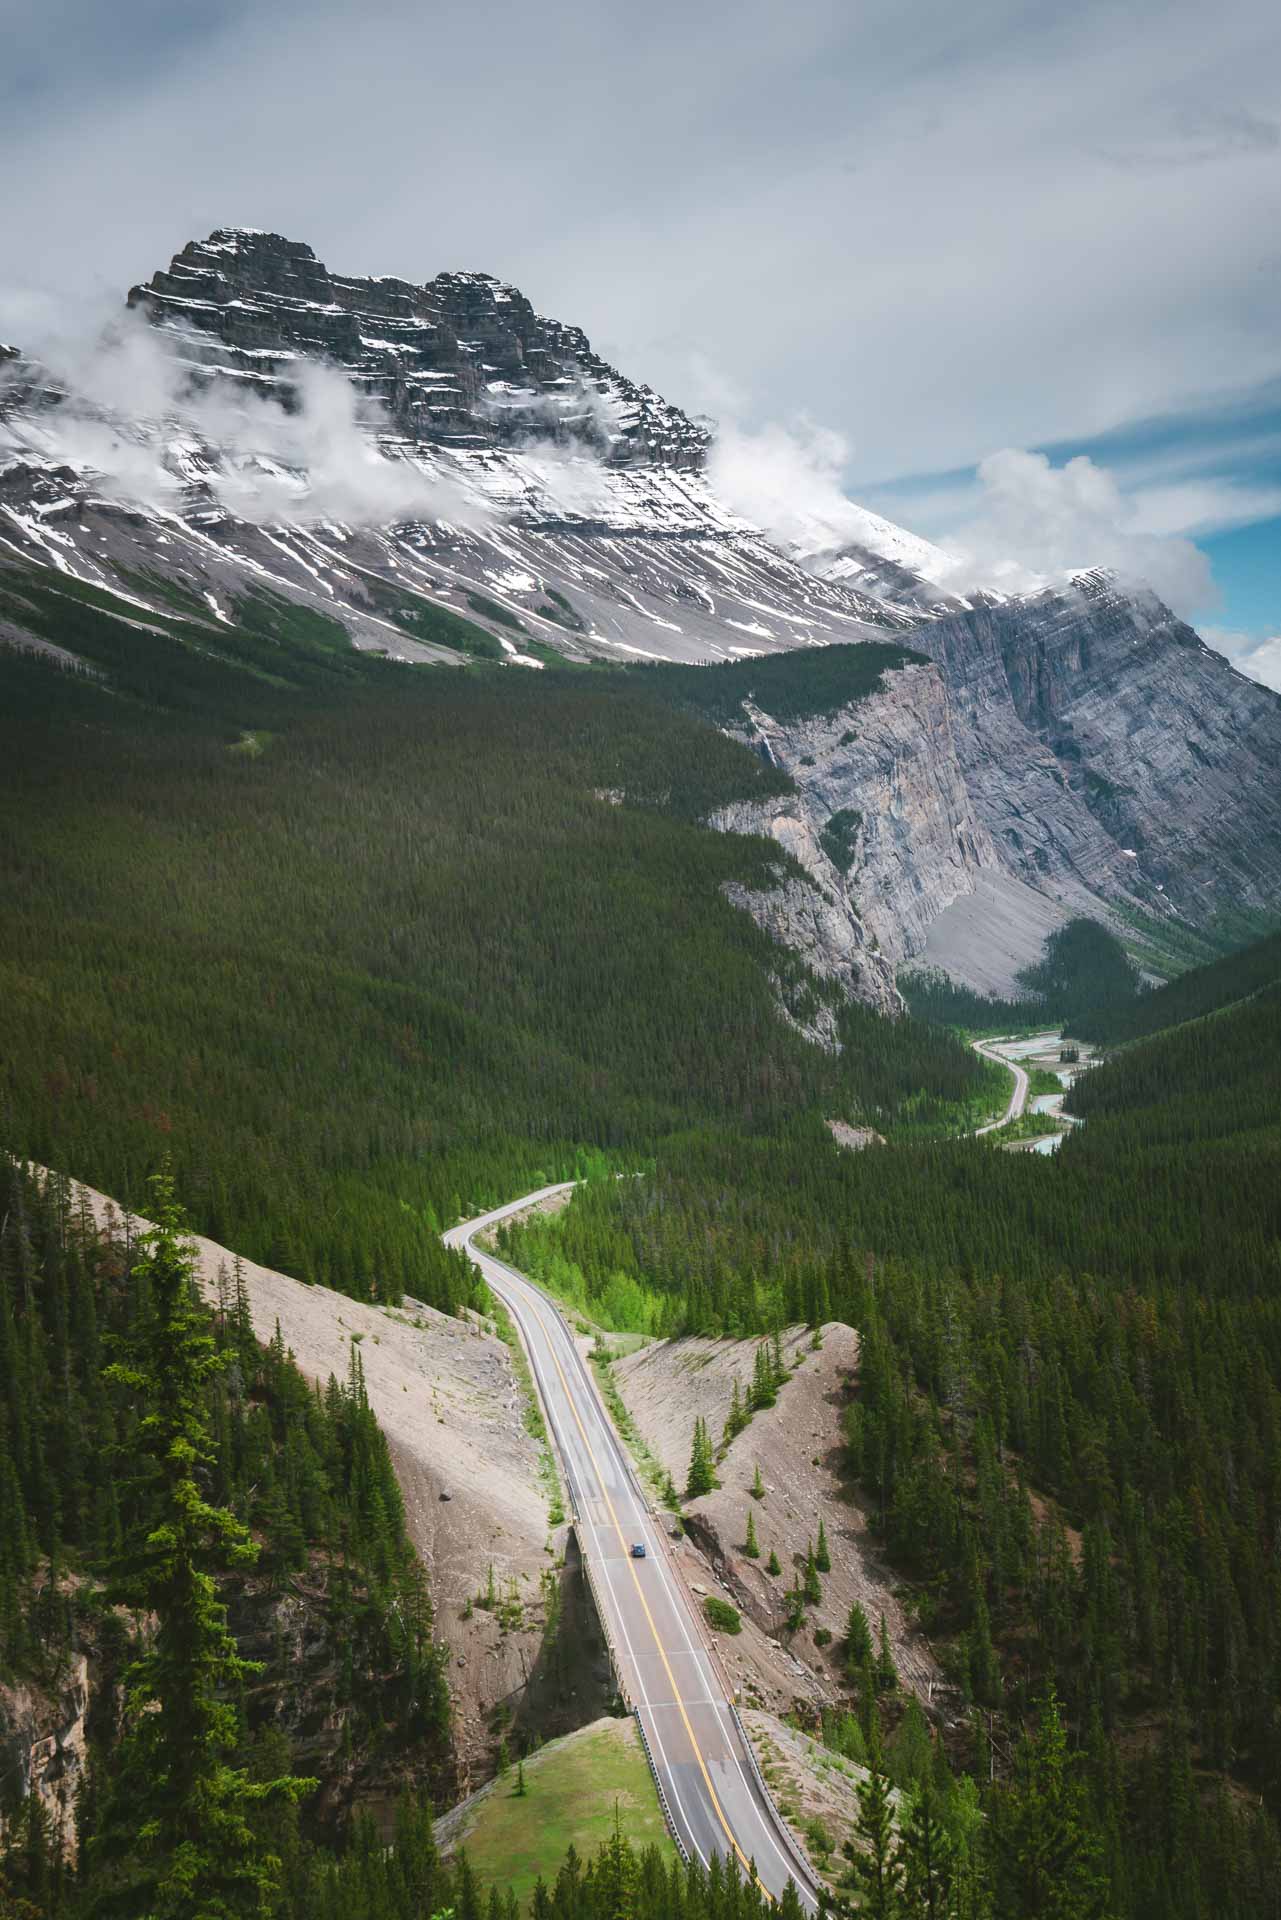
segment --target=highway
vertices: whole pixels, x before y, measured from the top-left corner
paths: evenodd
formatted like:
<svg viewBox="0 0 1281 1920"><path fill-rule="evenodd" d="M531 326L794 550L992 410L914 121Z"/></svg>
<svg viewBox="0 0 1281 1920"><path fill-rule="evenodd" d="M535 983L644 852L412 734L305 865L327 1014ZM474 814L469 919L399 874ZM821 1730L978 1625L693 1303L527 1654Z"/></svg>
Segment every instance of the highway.
<svg viewBox="0 0 1281 1920"><path fill-rule="evenodd" d="M973 1041L974 1050L987 1059L1007 1068L1014 1076L1014 1086L1008 1106L1001 1118L976 1129L976 1136L983 1135L1002 1127L1022 1114L1026 1104L1030 1083L1028 1074L1018 1063L994 1051L988 1046L978 1041Z"/></svg>
<svg viewBox="0 0 1281 1920"><path fill-rule="evenodd" d="M753 1864L761 1884L776 1900L793 1879L805 1913L817 1913L816 1885L767 1800L732 1710L728 1688L702 1638L690 1597L671 1561L662 1523L653 1515L570 1328L550 1298L524 1276L474 1243L478 1234L533 1203L568 1190L567 1183L549 1187L446 1231L444 1241L466 1253L508 1309L524 1343L567 1482L582 1551L589 1568L622 1686L642 1729L670 1825L685 1854L708 1864L713 1854L736 1855L745 1871ZM630 1547L639 1541L647 1548L644 1559L633 1558Z"/></svg>

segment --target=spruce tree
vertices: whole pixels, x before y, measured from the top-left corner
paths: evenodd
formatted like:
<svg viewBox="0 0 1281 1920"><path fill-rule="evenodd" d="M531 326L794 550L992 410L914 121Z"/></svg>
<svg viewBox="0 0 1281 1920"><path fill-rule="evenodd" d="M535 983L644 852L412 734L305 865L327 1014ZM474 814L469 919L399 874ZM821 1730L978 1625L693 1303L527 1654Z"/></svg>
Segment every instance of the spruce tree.
<svg viewBox="0 0 1281 1920"><path fill-rule="evenodd" d="M831 1569L831 1559L823 1520L820 1516L817 1544L815 1554L815 1566L820 1573L829 1573Z"/></svg>
<svg viewBox="0 0 1281 1920"><path fill-rule="evenodd" d="M856 1600L851 1606L847 1622L846 1639L846 1667L853 1677L870 1664L873 1651L873 1643L870 1627L865 1610Z"/></svg>
<svg viewBox="0 0 1281 1920"><path fill-rule="evenodd" d="M695 1420L690 1465L687 1480L686 1497L692 1499L711 1492L715 1488L714 1459L705 1419L700 1416Z"/></svg>
<svg viewBox="0 0 1281 1920"><path fill-rule="evenodd" d="M872 1920L901 1920L904 1877L903 1859L895 1836L890 1781L875 1763L867 1778L857 1786L858 1834L863 1845L852 1853L851 1872L860 1895L858 1912Z"/></svg>
<svg viewBox="0 0 1281 1920"><path fill-rule="evenodd" d="M753 1483L750 1490L752 1497L758 1501L764 1501L766 1490L759 1463L758 1462L755 1468Z"/></svg>
<svg viewBox="0 0 1281 1920"><path fill-rule="evenodd" d="M753 1510L749 1507L747 1515L747 1522L744 1552L747 1556L755 1559L759 1557L759 1546L757 1538Z"/></svg>
<svg viewBox="0 0 1281 1920"><path fill-rule="evenodd" d="M954 1891L957 1862L957 1848L944 1819L938 1788L930 1777L924 1778L913 1795L909 1815L902 1833L905 1905L913 1920L953 1920L956 1910Z"/></svg>
<svg viewBox="0 0 1281 1920"><path fill-rule="evenodd" d="M890 1646L885 1616L882 1611L879 1626L879 1640L876 1667L876 1683L879 1690L886 1692L893 1691L897 1685L897 1674Z"/></svg>
<svg viewBox="0 0 1281 1920"><path fill-rule="evenodd" d="M148 1916L148 1920L221 1920L267 1913L278 1892L280 1861L259 1842L251 1816L256 1805L283 1798L296 1800L317 1783L285 1776L256 1783L229 1762L241 1739L234 1694L260 1667L239 1657L218 1593L217 1574L253 1563L258 1551L232 1512L207 1503L200 1485L213 1460L206 1403L207 1385L223 1364L194 1293L194 1253L168 1170L151 1180L152 1228L140 1238L132 1274L140 1319L103 1378L127 1391L140 1411L133 1444L141 1463L137 1492L143 1517L132 1530L109 1581L109 1599L156 1621L154 1636L126 1672L125 1736L99 1834L90 1846L90 1912Z"/></svg>
<svg viewBox="0 0 1281 1920"><path fill-rule="evenodd" d="M994 1906L997 1920L1104 1920L1109 1910L1105 1883L1100 1868L1100 1847L1077 1757L1070 1753L1056 1695L1051 1688L1043 1703L1036 1728L1019 1743L1012 1781L996 1797L989 1826L994 1872Z"/></svg>

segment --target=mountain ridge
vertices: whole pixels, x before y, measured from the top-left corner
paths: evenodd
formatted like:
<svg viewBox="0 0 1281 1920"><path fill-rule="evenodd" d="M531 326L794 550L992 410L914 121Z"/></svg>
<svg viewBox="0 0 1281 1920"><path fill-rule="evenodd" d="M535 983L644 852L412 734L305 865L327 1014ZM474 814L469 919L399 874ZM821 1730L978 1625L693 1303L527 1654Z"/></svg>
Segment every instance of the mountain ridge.
<svg viewBox="0 0 1281 1920"><path fill-rule="evenodd" d="M1255 926L1281 903L1281 699L1237 674L1152 595L1090 570L1023 596L949 593L929 543L851 505L850 534L778 544L724 505L707 473L711 429L597 357L582 329L540 316L519 290L488 274L450 271L426 281L333 274L306 244L254 229L219 227L130 291L116 353L145 372L152 411L76 390L74 376L11 353L0 386L0 566L31 563L123 596L143 621L178 590L219 628L262 593L340 622L356 646L427 664L456 664L479 652L518 666L678 660L700 665L889 638L928 658L940 685L922 704L918 673L881 698L883 750L859 756L828 740L822 767L805 724L776 723L764 707L735 727L792 774L807 822L797 844L819 843L829 819L854 812L879 822L882 858L844 875L867 994L887 1011L884 952L897 963L919 955L974 980L973 939L953 923L980 909L992 935L981 984L997 990L1035 957L1046 923L1089 912L1141 941L1159 971L1186 927ZM816 858L811 877L830 892L832 873Z"/></svg>

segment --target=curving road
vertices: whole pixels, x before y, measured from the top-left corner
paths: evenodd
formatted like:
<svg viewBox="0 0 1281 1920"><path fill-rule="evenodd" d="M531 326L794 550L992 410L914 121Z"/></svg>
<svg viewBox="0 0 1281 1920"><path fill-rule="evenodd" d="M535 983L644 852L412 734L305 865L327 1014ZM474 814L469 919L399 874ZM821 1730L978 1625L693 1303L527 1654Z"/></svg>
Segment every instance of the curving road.
<svg viewBox="0 0 1281 1920"><path fill-rule="evenodd" d="M524 1276L475 1244L477 1234L533 1203L568 1190L571 1182L547 1187L445 1232L446 1243L465 1252L512 1315L523 1340L568 1484L579 1536L624 1690L642 1728L670 1824L683 1851L707 1864L714 1853L737 1855L745 1871L753 1862L760 1882L777 1899L793 1879L806 1913L818 1911L814 1879L788 1839L755 1773L724 1680L702 1642L689 1597L670 1562L662 1526L652 1514L568 1324L550 1299ZM632 1543L645 1543L645 1559L632 1558Z"/></svg>
<svg viewBox="0 0 1281 1920"><path fill-rule="evenodd" d="M985 1058L1008 1069L1014 1076L1014 1086L1008 1106L1001 1118L976 1129L976 1137L994 1131L1020 1116L1024 1112L1030 1085L1029 1075L1018 1063L998 1053L979 1041L972 1041L973 1049Z"/></svg>

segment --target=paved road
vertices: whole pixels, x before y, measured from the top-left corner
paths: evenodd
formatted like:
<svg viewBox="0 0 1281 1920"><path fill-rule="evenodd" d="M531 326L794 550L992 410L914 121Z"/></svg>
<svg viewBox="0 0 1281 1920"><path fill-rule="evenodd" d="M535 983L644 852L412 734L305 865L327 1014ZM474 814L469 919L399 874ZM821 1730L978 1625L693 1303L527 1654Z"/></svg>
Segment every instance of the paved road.
<svg viewBox="0 0 1281 1920"><path fill-rule="evenodd" d="M1023 1112L1026 1104L1030 1083L1028 1074L1018 1063L994 1051L988 1046L978 1041L973 1041L974 1050L984 1057L1008 1069L1014 1076L1014 1086L1006 1112L1001 1118L975 1130L976 1135L982 1135L995 1130L1020 1116Z"/></svg>
<svg viewBox="0 0 1281 1920"><path fill-rule="evenodd" d="M668 1558L661 1526L651 1512L569 1327L548 1297L522 1275L474 1244L476 1234L533 1202L567 1189L552 1186L447 1231L445 1242L466 1252L510 1312L522 1336L568 1482L583 1554L588 1557L623 1686L644 1731L674 1829L686 1852L708 1864L712 1853L737 1854L744 1868L754 1861L761 1884L776 1898L794 1878L806 1913L818 1910L813 1881L781 1832L755 1777L728 1702L727 1687L700 1638L689 1597ZM646 1544L646 1558L637 1561L629 1552L634 1541Z"/></svg>

